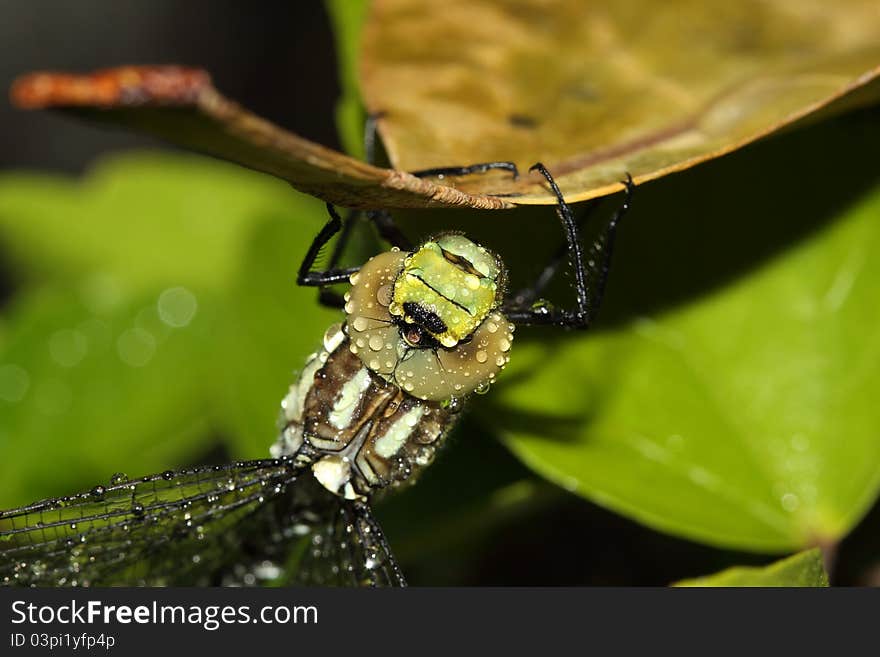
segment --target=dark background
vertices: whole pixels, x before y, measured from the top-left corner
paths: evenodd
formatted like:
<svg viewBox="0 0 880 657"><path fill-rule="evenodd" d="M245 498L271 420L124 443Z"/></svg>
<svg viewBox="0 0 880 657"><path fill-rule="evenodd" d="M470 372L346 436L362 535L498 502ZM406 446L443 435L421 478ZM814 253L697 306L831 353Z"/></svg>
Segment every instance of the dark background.
<svg viewBox="0 0 880 657"><path fill-rule="evenodd" d="M339 90L333 40L327 17L320 2L261 3L258 7L235 0L79 0L70 3L45 0L0 0L0 86L6 89L17 75L37 69L81 71L132 63L151 64L176 63L207 68L222 93L279 124L319 143L338 148L333 109ZM664 584L682 577L708 573L734 563L765 563L773 557L731 553L664 536L564 493L559 501L498 531L482 550L445 558L461 561L458 570L470 584ZM150 139L97 128L49 113L16 111L3 101L0 107L0 169L19 168L81 172L101 154L143 146L170 148ZM877 507L841 546L837 584L870 583L869 565L877 553L877 524L880 514ZM720 184L732 165L721 161L652 186L656 195L686 196L691 185ZM878 124L876 110L821 130L840 130L857 144L859 131ZM775 184L767 175L765 184L756 183L754 203L775 202ZM758 145L768 156L803 157L784 145L774 141L768 146ZM419 582L419 565L403 564L413 582ZM571 563L583 564L583 573L571 573ZM510 458L496 445L495 459ZM425 575L425 581L436 581L437 572Z"/></svg>
<svg viewBox="0 0 880 657"><path fill-rule="evenodd" d="M259 7L235 0L0 0L0 85L5 91L16 76L32 70L86 71L125 64L184 64L208 69L222 93L279 124L324 145L338 148L333 111L338 92L335 51L329 23L320 1L258 3ZM23 167L81 172L98 154L141 146L156 146L157 142L142 137L99 129L48 113L16 111L7 101L0 103L0 168Z"/></svg>

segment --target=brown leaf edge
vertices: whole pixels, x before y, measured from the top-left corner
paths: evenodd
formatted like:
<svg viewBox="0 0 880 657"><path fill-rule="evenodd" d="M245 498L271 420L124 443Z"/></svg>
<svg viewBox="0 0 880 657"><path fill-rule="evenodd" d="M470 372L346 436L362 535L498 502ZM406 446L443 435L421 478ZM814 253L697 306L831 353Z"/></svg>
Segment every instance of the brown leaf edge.
<svg viewBox="0 0 880 657"><path fill-rule="evenodd" d="M252 113L225 97L214 88L209 73L201 69L173 66L125 66L81 74L38 72L27 74L14 81L10 93L12 104L22 109L56 109L132 129L281 178L297 189L331 203L351 208L464 207L495 210L515 207L511 200L488 195L472 195L401 171L373 166L305 139Z"/></svg>

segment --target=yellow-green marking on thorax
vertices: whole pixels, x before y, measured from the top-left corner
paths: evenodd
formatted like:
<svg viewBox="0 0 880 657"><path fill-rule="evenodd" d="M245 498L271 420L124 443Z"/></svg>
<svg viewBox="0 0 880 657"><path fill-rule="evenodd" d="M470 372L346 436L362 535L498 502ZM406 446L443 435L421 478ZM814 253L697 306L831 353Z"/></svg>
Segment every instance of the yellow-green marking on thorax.
<svg viewBox="0 0 880 657"><path fill-rule="evenodd" d="M498 304L501 268L496 256L460 234L446 234L427 242L405 260L403 269L394 284L392 303L389 307L390 314L402 317L408 322L417 323L417 318L408 311L413 303L434 314L443 323L434 327L425 326L443 346L450 348L471 334Z"/></svg>

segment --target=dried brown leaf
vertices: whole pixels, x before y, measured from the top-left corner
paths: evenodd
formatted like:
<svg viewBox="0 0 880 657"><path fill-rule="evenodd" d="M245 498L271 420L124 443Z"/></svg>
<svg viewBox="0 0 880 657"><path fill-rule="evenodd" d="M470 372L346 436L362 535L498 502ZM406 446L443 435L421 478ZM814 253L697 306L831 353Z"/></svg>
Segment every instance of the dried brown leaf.
<svg viewBox="0 0 880 657"><path fill-rule="evenodd" d="M880 7L875 0L746 0L721 4L699 0L584 2L580 0L447 0L439 4L410 0L374 0L363 36L361 87L369 112L384 114L379 127L393 166L410 170L492 160L513 160L523 169L537 161L545 162L570 200L583 200L616 191L626 170L640 183L725 154L826 106L859 89L872 101L880 94ZM553 203L539 177L493 183L493 192L513 195L516 203ZM457 188L477 195L484 191L484 179L457 179Z"/></svg>
<svg viewBox="0 0 880 657"><path fill-rule="evenodd" d="M158 136L171 142L226 159L289 181L297 189L338 205L366 208L466 206L487 209L510 207L509 201L480 194L476 196L399 171L372 166L293 134L255 115L221 95L212 85L209 75L205 71L172 66L160 67L136 66L110 69L85 75L54 73L36 73L25 76L14 83L11 93L13 103L24 109L55 108Z"/></svg>

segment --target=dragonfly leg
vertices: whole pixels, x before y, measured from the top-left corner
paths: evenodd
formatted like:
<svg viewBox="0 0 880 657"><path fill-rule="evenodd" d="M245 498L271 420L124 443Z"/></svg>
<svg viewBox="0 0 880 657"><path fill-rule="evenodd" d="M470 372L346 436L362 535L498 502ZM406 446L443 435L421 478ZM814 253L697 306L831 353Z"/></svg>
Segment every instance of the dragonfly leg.
<svg viewBox="0 0 880 657"><path fill-rule="evenodd" d="M605 288L618 224L630 207L632 195L635 186L629 174L623 183L625 190L624 202L615 211L601 235L592 243L585 259L581 243L580 228L551 174L541 163L537 163L529 170L537 170L546 178L558 201L556 210L562 224L566 242L563 249L544 269L533 286L517 294L505 308L508 318L516 324L529 325L550 325L580 329L589 328L601 304ZM573 265L575 278L576 307L572 309L556 309L540 302L534 303L535 299L551 280L566 256ZM596 281L592 298L587 286L588 277Z"/></svg>
<svg viewBox="0 0 880 657"><path fill-rule="evenodd" d="M351 274L357 272L359 268L339 268L335 267L322 271L313 271L312 268L321 251L332 238L343 229L343 221L332 205L328 203L327 208L330 218L313 240L299 269L297 279L297 284L303 286L312 286L322 288L319 294L319 300L322 304L342 308L341 298L330 290L322 289L327 286L347 281Z"/></svg>
<svg viewBox="0 0 880 657"><path fill-rule="evenodd" d="M482 173L492 170L506 170L512 172L514 181L520 177L516 165L509 161L494 161L463 166L440 167L413 171L408 172L419 178L430 177L463 176ZM380 112L369 115L365 123L364 142L365 160L371 164L375 163L375 149L378 120L384 115Z"/></svg>
<svg viewBox="0 0 880 657"><path fill-rule="evenodd" d="M541 295L560 269L569 260L569 248L567 242L563 242L532 283L528 286L521 289L509 298L508 305L509 309L526 309ZM593 214L599 203L598 198L588 202L576 221L579 231L583 228L587 221Z"/></svg>
<svg viewBox="0 0 880 657"><path fill-rule="evenodd" d="M463 176L481 173L484 173L490 170L505 170L511 172L514 180L518 180L519 174L518 169L514 163L509 161L494 161L490 162L480 163L465 166L440 167L413 171L408 172L419 178L432 177L443 178L447 176Z"/></svg>

